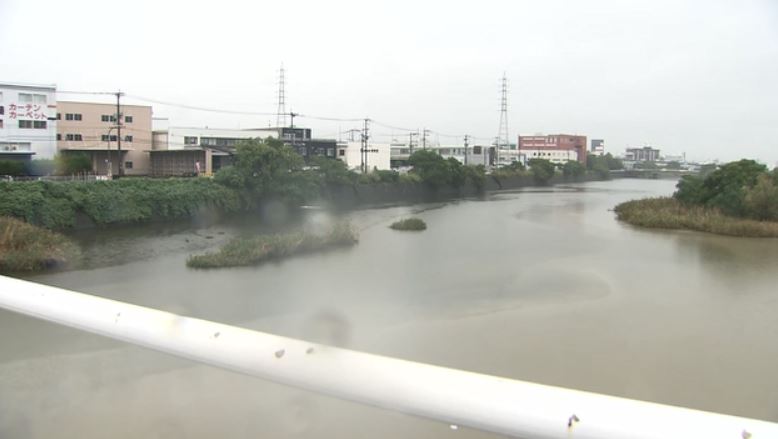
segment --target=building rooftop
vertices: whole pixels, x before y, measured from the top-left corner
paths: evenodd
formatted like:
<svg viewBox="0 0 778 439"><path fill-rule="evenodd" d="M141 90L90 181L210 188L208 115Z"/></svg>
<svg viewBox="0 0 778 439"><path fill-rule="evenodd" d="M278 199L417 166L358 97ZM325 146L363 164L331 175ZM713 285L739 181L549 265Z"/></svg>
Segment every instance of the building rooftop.
<svg viewBox="0 0 778 439"><path fill-rule="evenodd" d="M56 84L39 84L19 82L0 81L0 87L26 88L35 89L48 89L52 91L56 91Z"/></svg>
<svg viewBox="0 0 778 439"><path fill-rule="evenodd" d="M115 107L116 105L115 103L95 102L80 101L64 100L57 100L57 104L69 104L92 105L98 105L111 107ZM149 108L153 107L150 105L143 105L127 104L121 103L121 107L126 107Z"/></svg>
<svg viewBox="0 0 778 439"><path fill-rule="evenodd" d="M177 126L165 125L164 128L156 128L152 131L157 132L166 132L172 129L200 130L205 131L229 131L238 132L243 131L247 132L256 131L274 131L278 132L276 128L229 128L211 127L181 126ZM159 121L165 119L158 119L156 118L152 121Z"/></svg>

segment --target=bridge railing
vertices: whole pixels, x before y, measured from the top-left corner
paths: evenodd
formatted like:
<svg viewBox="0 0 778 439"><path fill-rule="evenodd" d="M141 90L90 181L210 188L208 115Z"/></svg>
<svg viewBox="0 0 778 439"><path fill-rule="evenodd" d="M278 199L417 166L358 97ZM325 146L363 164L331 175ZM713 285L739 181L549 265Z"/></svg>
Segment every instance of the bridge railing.
<svg viewBox="0 0 778 439"><path fill-rule="evenodd" d="M179 315L58 288L0 276L0 307L16 312L233 371L369 405L436 420L455 426L463 426L523 438L621 438L666 439L672 438L741 439L778 438L778 424L757 420L621 398L485 375L332 347Z"/></svg>

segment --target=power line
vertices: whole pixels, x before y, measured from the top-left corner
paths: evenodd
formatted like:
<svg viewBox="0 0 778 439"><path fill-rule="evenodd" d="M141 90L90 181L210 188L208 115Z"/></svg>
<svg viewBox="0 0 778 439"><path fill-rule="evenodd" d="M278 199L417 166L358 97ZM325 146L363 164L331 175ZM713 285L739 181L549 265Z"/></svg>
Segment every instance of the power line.
<svg viewBox="0 0 778 439"><path fill-rule="evenodd" d="M432 130L427 130L430 132L442 137L453 138L458 139L463 137L467 135L459 134L447 134Z"/></svg>
<svg viewBox="0 0 778 439"><path fill-rule="evenodd" d="M285 112L286 95L285 90L281 90L281 81L285 81L285 72L281 72L279 86L279 104L284 104L283 107L279 107L279 111L274 113L236 110L220 108L198 106L175 102L159 100L137 95L123 94L125 97L150 103L167 106L191 110L218 113L251 116L270 116L283 117L280 122L285 124L286 116L290 116L313 120L336 122L362 122L364 118L330 117L296 113ZM393 130L404 131L408 133L418 133L419 129L402 127L370 119L373 124ZM465 136L462 134L451 134L425 129L425 134L421 136L423 145L426 146L426 139L429 134L433 133L439 136L456 139ZM63 90L56 92L68 94L103 95L116 95L116 92L89 91L77 91ZM489 138L470 136L472 140L493 141Z"/></svg>
<svg viewBox="0 0 778 439"><path fill-rule="evenodd" d="M326 117L316 116L301 114L295 114L295 117L310 119L327 121L346 122L360 122L364 120L363 118L346 118Z"/></svg>
<svg viewBox="0 0 778 439"><path fill-rule="evenodd" d="M254 116L277 116L277 113L254 112L231 110L203 107L177 103L164 101L128 94L126 97L156 104L182 108L192 110L210 112Z"/></svg>
<svg viewBox="0 0 778 439"><path fill-rule="evenodd" d="M419 130L417 129L413 129L394 126L377 121L371 118L371 122L375 124L386 128L398 130L403 131L413 132L417 132Z"/></svg>

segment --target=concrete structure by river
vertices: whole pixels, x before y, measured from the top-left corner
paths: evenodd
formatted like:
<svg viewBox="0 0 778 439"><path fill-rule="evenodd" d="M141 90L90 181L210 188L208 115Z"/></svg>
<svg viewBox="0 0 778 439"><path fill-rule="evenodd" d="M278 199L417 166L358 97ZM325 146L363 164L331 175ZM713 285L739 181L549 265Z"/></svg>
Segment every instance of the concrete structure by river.
<svg viewBox="0 0 778 439"><path fill-rule="evenodd" d="M616 222L610 208L622 200L672 193L673 181L624 179L491 194L485 199L365 209L346 214L362 233L358 247L300 257L258 267L201 272L185 269L186 256L214 246L236 234L269 229L248 219L198 228L185 225L87 232L81 238L92 269L36 276L33 280L179 313L382 354L514 378L770 420L778 421L778 387L773 376L778 367L778 294L776 290L777 240L741 239L696 233L641 230ZM207 367L5 312L0 316L0 437L64 438L209 437L488 437L480 433L346 403ZM430 228L421 234L402 234L386 228L393 220L411 214L424 218ZM322 211L312 211L299 221L327 221L331 217Z"/></svg>

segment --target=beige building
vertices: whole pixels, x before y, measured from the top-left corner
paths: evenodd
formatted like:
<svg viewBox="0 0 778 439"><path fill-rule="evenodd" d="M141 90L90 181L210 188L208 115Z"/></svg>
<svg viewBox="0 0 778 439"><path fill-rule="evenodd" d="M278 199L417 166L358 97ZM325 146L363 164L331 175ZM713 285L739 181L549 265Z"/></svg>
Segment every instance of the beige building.
<svg viewBox="0 0 778 439"><path fill-rule="evenodd" d="M150 171L150 156L149 152L152 148L152 108L148 106L124 105L120 106L121 134L120 138L116 118L116 106L112 104L81 102L57 101L57 150L62 153L82 152L88 154L92 160L94 173L101 175L118 175L120 161L123 165L125 175L148 175ZM118 157L118 140L121 139L121 158Z"/></svg>

